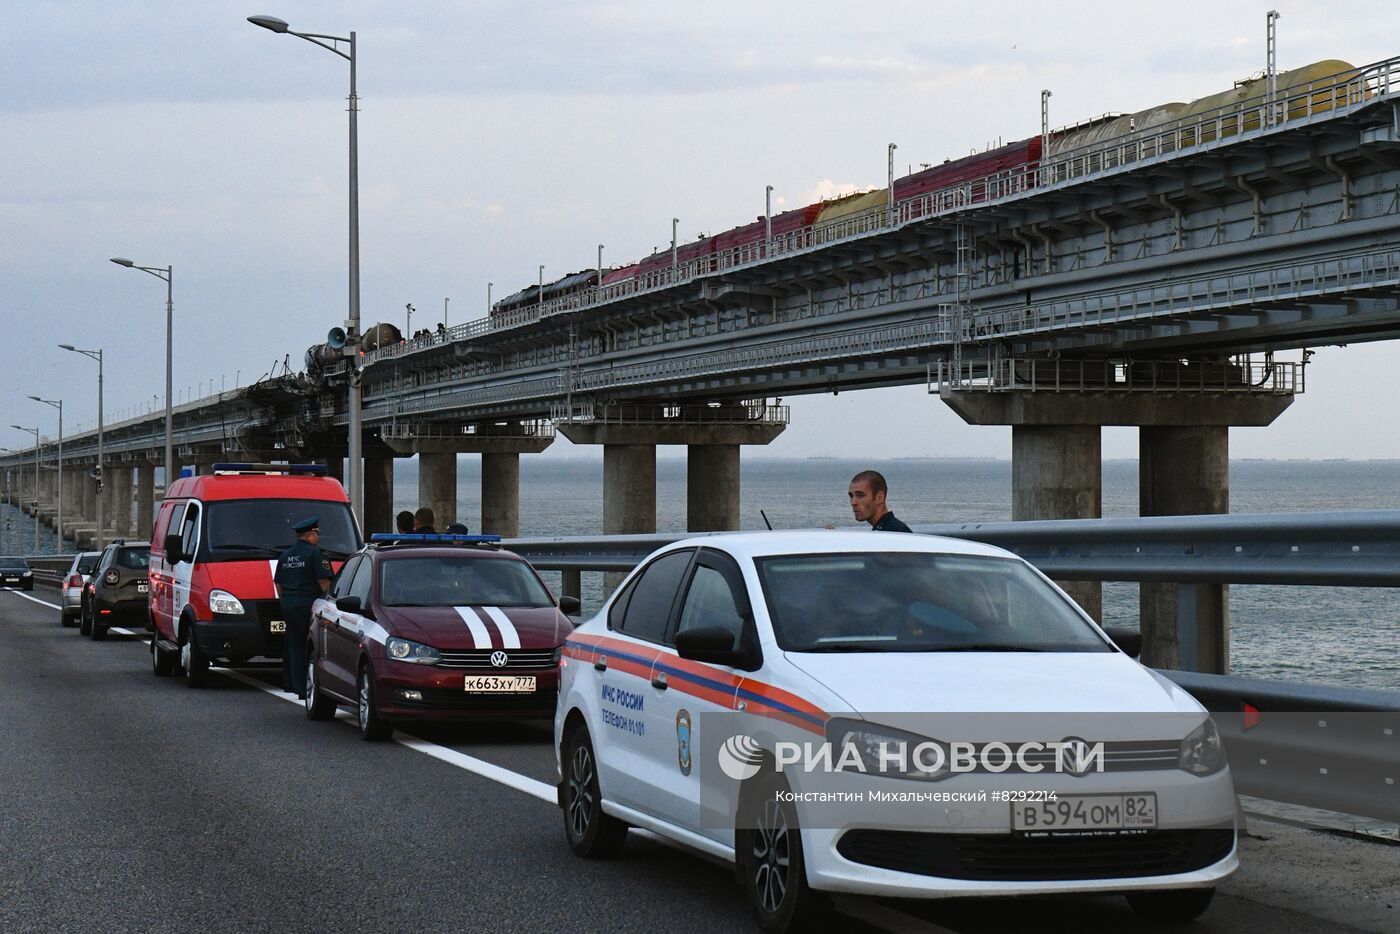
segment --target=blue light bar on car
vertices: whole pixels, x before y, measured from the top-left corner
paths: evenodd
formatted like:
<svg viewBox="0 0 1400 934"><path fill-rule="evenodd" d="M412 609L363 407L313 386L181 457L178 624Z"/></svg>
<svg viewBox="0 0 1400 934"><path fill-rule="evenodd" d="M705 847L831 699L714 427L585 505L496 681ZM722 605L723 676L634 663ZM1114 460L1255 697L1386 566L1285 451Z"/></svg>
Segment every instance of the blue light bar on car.
<svg viewBox="0 0 1400 934"><path fill-rule="evenodd" d="M437 542L499 543L502 539L500 535L480 535L445 533L375 533L369 537L372 542L398 543L417 542L431 543Z"/></svg>
<svg viewBox="0 0 1400 934"><path fill-rule="evenodd" d="M324 475L328 472L326 465L310 464L268 464L246 463L214 463L210 469L215 473L250 474L269 474L276 475L280 474L299 475Z"/></svg>

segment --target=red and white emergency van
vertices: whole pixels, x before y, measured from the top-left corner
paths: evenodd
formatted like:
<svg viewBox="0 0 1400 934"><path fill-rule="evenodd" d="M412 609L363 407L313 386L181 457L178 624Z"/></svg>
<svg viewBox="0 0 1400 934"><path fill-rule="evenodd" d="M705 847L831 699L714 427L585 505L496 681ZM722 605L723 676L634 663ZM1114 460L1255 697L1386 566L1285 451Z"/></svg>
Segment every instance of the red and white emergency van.
<svg viewBox="0 0 1400 934"><path fill-rule="evenodd" d="M319 518L321 548L337 571L348 555L358 550L363 541L343 487L319 465L214 464L212 474L178 478L170 485L157 515L152 538L149 570L153 673L164 676L181 669L189 686L202 687L211 661L223 660L236 665L252 658L281 659L285 627L272 579L278 557L295 539L291 525L311 515Z"/></svg>

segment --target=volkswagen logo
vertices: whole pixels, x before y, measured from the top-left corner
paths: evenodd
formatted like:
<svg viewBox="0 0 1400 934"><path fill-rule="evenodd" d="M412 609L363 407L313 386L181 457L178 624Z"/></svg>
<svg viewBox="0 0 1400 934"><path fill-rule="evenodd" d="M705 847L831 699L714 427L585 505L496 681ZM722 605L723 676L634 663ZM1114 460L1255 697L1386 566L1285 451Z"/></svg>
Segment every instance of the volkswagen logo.
<svg viewBox="0 0 1400 934"><path fill-rule="evenodd" d="M490 662L493 667L501 668L506 667L508 660L507 654L503 651L496 650L492 652L490 656Z"/></svg>
<svg viewBox="0 0 1400 934"><path fill-rule="evenodd" d="M1087 774L1092 766L1090 757L1091 747L1089 743L1080 737L1066 737L1061 743L1059 765L1062 771L1066 774L1077 777Z"/></svg>

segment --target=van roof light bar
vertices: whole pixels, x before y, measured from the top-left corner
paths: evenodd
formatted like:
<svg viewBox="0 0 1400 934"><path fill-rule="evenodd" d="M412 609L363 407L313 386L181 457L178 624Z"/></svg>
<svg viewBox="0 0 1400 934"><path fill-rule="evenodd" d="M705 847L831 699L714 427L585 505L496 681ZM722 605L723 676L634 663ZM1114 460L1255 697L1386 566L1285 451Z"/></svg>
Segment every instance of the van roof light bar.
<svg viewBox="0 0 1400 934"><path fill-rule="evenodd" d="M233 475L292 475L323 476L327 474L327 465L311 464L270 464L248 463L214 463L211 469L214 474Z"/></svg>

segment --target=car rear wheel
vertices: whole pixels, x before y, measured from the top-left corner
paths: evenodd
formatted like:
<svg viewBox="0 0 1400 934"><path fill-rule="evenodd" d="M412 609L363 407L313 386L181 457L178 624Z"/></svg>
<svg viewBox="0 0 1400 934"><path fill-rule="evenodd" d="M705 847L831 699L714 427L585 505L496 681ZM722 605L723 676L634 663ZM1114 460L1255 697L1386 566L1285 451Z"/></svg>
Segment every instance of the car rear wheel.
<svg viewBox="0 0 1400 934"><path fill-rule="evenodd" d="M159 637L156 633L150 640L153 671L154 675L164 677L171 675L174 668L174 659L171 653L161 649L159 645Z"/></svg>
<svg viewBox="0 0 1400 934"><path fill-rule="evenodd" d="M88 615L86 602L79 607L79 634L82 636L91 636L91 623Z"/></svg>
<svg viewBox="0 0 1400 934"><path fill-rule="evenodd" d="M60 615L61 627L70 628L78 624L74 613L67 609L62 609Z"/></svg>
<svg viewBox="0 0 1400 934"><path fill-rule="evenodd" d="M372 673L368 665L361 668L358 680L358 719L361 738L367 741L379 741L387 739L392 735L393 725L380 717L378 705L374 690Z"/></svg>
<svg viewBox="0 0 1400 934"><path fill-rule="evenodd" d="M596 759L587 729L576 725L566 740L563 758L564 782L563 810L567 842L576 854L585 858L609 858L617 855L624 845L628 829L627 824L603 812Z"/></svg>
<svg viewBox="0 0 1400 934"><path fill-rule="evenodd" d="M89 627L91 637L93 641L104 641L107 637L109 627L100 620L95 607Z"/></svg>
<svg viewBox="0 0 1400 934"><path fill-rule="evenodd" d="M186 625L180 652L180 663L184 673L186 685L191 688L202 688L206 682L209 665L209 660L200 650L191 627Z"/></svg>
<svg viewBox="0 0 1400 934"><path fill-rule="evenodd" d="M765 932L807 931L827 904L826 897L808 887L798 816L787 781L780 775L770 773L761 776L742 794L735 844L737 868L759 926Z"/></svg>
<svg viewBox="0 0 1400 934"><path fill-rule="evenodd" d="M1187 923L1197 918L1207 910L1214 896L1214 888L1201 889L1187 889L1131 892L1125 896L1134 913L1145 920L1161 923Z"/></svg>
<svg viewBox="0 0 1400 934"><path fill-rule="evenodd" d="M306 692L304 703L307 718L311 720L320 721L328 720L334 717L337 706L333 700L319 689L317 675L317 661L313 652L308 649L307 655Z"/></svg>

